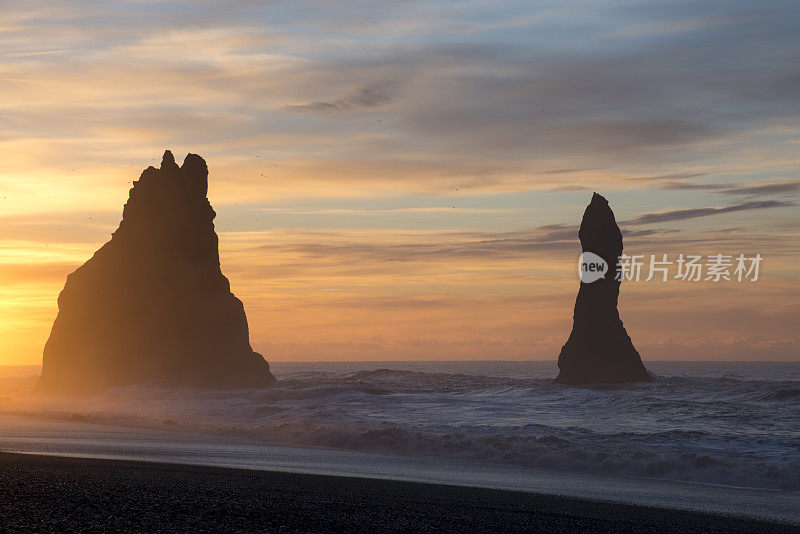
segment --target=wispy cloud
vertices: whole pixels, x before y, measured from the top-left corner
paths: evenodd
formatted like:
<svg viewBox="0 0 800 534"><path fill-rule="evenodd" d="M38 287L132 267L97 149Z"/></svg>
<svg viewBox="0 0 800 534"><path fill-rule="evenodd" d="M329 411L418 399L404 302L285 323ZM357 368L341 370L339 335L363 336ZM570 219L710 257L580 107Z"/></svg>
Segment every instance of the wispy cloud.
<svg viewBox="0 0 800 534"><path fill-rule="evenodd" d="M348 242L346 238L333 241L298 241L291 243L267 244L259 247L264 250L276 250L304 258L345 258L347 262L360 262L367 261L383 265L387 262L454 261L459 259L482 258L497 260L508 258L531 257L538 253L563 250L574 250L579 246L577 240L577 227L568 225L548 225L524 231L510 232L462 234L442 234L434 241L420 239L404 242L378 242L374 241Z"/></svg>
<svg viewBox="0 0 800 534"><path fill-rule="evenodd" d="M769 200L771 201L757 201L747 202L731 206L721 207L714 207L694 208L659 212L644 214L630 220L624 221L623 224L632 225L648 224L666 222L672 222L723 214L737 212L752 210L760 210L796 206L796 204L789 202Z"/></svg>
<svg viewBox="0 0 800 534"><path fill-rule="evenodd" d="M714 191L722 194L758 197L776 195L790 195L800 191L800 180L789 180L760 183L741 184L734 186L724 183L699 183L688 180L696 176L702 176L702 174L687 174L685 175L672 175L643 178L631 178L635 180L646 180L655 182L657 189L681 191Z"/></svg>
<svg viewBox="0 0 800 534"><path fill-rule="evenodd" d="M682 181L707 175L708 173L684 172L680 173L676 173L648 176L638 176L625 178L628 180L639 181L658 182L666 181L669 183L682 183Z"/></svg>
<svg viewBox="0 0 800 534"><path fill-rule="evenodd" d="M782 194L792 194L800 191L800 180L795 180L791 181L782 181L763 184L744 185L739 187L727 188L721 191L725 194L749 196L760 196Z"/></svg>
<svg viewBox="0 0 800 534"><path fill-rule="evenodd" d="M713 191L723 189L727 186L719 184L709 184L675 181L669 181L659 185L659 189L672 190L688 190Z"/></svg>
<svg viewBox="0 0 800 534"><path fill-rule="evenodd" d="M398 98L401 85L398 81L384 81L359 88L343 98L328 102L324 101L298 105L288 105L284 107L289 111L324 113L333 113L377 108L390 103Z"/></svg>

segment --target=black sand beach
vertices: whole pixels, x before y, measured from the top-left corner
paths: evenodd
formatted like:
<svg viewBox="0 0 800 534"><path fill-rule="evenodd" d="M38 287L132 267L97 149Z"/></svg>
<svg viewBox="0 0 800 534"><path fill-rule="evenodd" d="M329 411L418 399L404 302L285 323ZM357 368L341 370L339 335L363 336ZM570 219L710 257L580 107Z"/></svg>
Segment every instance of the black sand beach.
<svg viewBox="0 0 800 534"><path fill-rule="evenodd" d="M0 532L173 532L600 532L797 532L799 527L731 517L498 490L380 480L125 461L57 457L0 453Z"/></svg>

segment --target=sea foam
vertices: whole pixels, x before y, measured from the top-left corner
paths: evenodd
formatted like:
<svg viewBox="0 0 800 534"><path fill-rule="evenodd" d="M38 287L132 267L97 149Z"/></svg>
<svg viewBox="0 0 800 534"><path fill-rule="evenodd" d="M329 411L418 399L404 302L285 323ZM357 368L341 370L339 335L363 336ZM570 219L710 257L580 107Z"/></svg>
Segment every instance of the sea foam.
<svg viewBox="0 0 800 534"><path fill-rule="evenodd" d="M800 439L796 424L799 419L800 363L648 363L657 378L653 383L578 388L552 384L554 366L548 362L407 362L403 363L342 363L274 364L279 382L272 388L230 391L174 389L155 384L117 388L90 398L47 397L30 393L11 377L0 381L0 412L90 421L95 423L180 431L283 444L472 461L514 466L540 467L578 473L620 475L794 491L800 490L800 466L797 461Z"/></svg>

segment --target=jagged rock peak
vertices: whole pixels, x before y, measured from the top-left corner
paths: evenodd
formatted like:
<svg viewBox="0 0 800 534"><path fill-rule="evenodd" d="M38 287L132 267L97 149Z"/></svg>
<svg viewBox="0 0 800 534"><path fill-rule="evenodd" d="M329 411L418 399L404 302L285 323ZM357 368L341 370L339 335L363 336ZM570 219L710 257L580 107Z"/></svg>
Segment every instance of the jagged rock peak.
<svg viewBox="0 0 800 534"><path fill-rule="evenodd" d="M161 164L160 168L163 170L166 168L177 166L173 155L170 150L166 150L163 155Z"/></svg>
<svg viewBox="0 0 800 534"><path fill-rule="evenodd" d="M188 154L180 168L168 149L163 156L160 168L148 167L134 183L123 211L123 219L109 242L102 246L89 260L70 275L58 300L59 312L44 350L43 368L39 383L39 389L81 392L143 382L162 382L184 386L233 388L266 386L275 381L264 358L250 347L247 321L242 302L231 293L229 282L220 269L218 241L213 222L215 214L207 198L208 168L201 156Z"/></svg>

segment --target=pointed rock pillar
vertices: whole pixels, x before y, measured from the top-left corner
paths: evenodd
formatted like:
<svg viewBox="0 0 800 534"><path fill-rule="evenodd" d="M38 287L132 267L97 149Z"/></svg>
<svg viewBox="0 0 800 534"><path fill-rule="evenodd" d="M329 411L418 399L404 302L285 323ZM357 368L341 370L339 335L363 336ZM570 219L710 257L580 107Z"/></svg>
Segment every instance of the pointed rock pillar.
<svg viewBox="0 0 800 534"><path fill-rule="evenodd" d="M609 267L603 277L590 283L581 282L574 309L572 331L558 358L559 373L555 382L574 385L600 383L614 383L652 380L619 317L618 306L620 283L616 278L618 259L623 249L622 235L608 202L603 196L594 193L590 203L585 210L579 232L579 237L583 252L590 252L602 257Z"/></svg>

